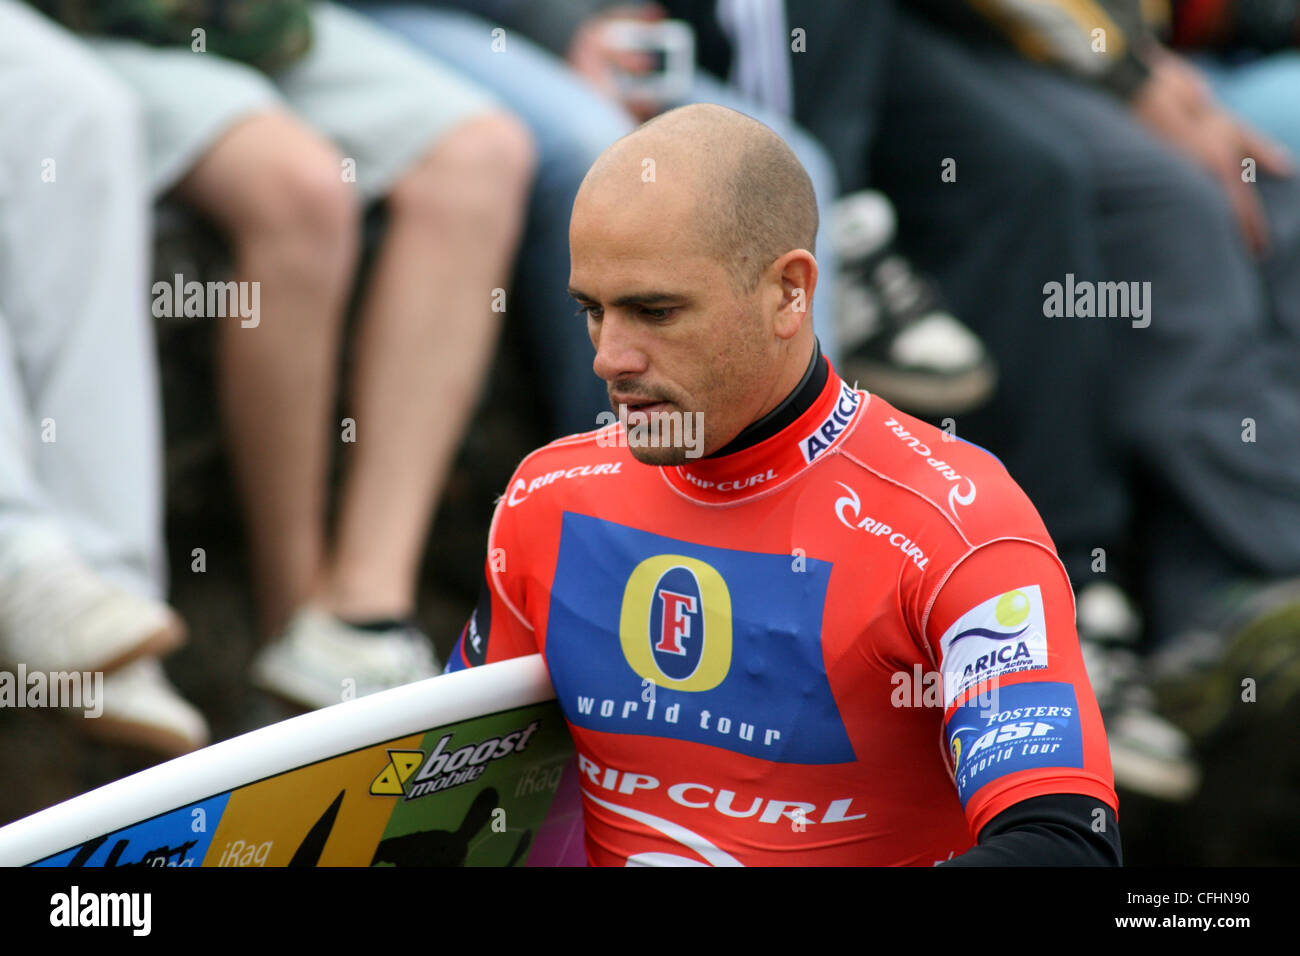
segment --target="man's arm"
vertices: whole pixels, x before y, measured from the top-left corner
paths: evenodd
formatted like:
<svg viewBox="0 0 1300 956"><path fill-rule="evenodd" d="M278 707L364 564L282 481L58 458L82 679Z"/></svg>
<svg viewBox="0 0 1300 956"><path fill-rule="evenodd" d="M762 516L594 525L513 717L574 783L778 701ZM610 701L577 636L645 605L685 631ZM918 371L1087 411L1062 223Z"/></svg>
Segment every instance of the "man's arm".
<svg viewBox="0 0 1300 956"><path fill-rule="evenodd" d="M504 497L497 502L488 538L487 556L484 565L484 574L477 605L463 629L448 659L445 669L448 673L483 664L538 653L534 630L525 615L526 605L522 575L517 573L526 562L522 540L515 525L517 515L508 508ZM513 487L518 476L517 472L507 487Z"/></svg>
<svg viewBox="0 0 1300 956"><path fill-rule="evenodd" d="M1026 59L1044 62L1094 83L1130 104L1134 118L1161 140L1211 173L1226 192L1248 244L1260 254L1268 248L1268 223L1254 184L1242 180L1242 160L1251 156L1263 171L1278 176L1291 175L1291 162L1285 150L1253 131L1215 102L1197 68L1163 47L1143 17L1140 0L905 0L959 33L961 14L980 13L983 23L1008 39Z"/></svg>
<svg viewBox="0 0 1300 956"><path fill-rule="evenodd" d="M942 580L926 622L926 638L939 664L944 690L944 743L958 796L978 845L960 858L962 865L1115 865L1119 859L1116 799L1104 727L1083 663L1075 626L1072 591L1065 571L1049 547L1026 540L1000 540L972 550Z"/></svg>
<svg viewBox="0 0 1300 956"><path fill-rule="evenodd" d="M1268 248L1268 223L1256 187L1242 177L1242 162L1247 156L1256 160L1261 170L1280 177L1292 174L1291 159L1284 149L1252 130L1215 101L1204 78L1193 64L1164 49L1155 46L1150 53L1151 75L1130 100L1134 117L1164 142L1208 171L1222 186L1231 203L1245 237L1253 249L1261 253Z"/></svg>

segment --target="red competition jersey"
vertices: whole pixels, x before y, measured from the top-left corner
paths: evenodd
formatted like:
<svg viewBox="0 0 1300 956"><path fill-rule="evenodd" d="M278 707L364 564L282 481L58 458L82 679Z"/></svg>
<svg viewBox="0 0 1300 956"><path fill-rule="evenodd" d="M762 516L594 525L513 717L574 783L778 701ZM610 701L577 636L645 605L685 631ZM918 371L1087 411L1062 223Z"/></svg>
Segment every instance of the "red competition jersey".
<svg viewBox="0 0 1300 956"><path fill-rule="evenodd" d="M661 469L634 460L621 425L558 440L526 457L497 506L490 532L484 595L454 650L449 670L541 652L579 753L588 857L591 864L934 864L966 851L990 819L1020 800L1055 793L1084 794L1117 808L1104 728L1081 660L1070 583L1036 511L996 458L843 383L832 371L813 405L775 436L734 454Z"/></svg>

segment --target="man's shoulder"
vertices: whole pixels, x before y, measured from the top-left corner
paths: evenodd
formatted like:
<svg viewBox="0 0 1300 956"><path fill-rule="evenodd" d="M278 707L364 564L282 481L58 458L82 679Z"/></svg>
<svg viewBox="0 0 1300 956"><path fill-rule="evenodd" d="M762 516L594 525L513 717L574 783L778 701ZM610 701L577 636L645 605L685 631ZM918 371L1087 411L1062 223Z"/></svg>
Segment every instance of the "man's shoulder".
<svg viewBox="0 0 1300 956"><path fill-rule="evenodd" d="M554 497L554 493L571 482L627 475L638 462L627 452L626 443L618 440L620 426L616 423L590 432L579 433L556 439L525 456L511 478L502 499L507 507L514 508L529 500L542 500Z"/></svg>
<svg viewBox="0 0 1300 956"><path fill-rule="evenodd" d="M855 429L841 448L842 457L935 514L936 519L945 521L972 547L998 538L1013 537L1047 538L1046 531L1034 506L994 454L956 435L900 411L878 397L870 396Z"/></svg>

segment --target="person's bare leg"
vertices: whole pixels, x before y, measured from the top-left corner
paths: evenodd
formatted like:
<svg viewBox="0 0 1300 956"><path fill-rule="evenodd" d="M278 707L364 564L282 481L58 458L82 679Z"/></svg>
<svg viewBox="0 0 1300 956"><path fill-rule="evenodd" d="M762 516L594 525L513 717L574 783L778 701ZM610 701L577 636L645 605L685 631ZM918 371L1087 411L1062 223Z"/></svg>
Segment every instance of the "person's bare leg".
<svg viewBox="0 0 1300 956"><path fill-rule="evenodd" d="M388 195L389 231L376 263L365 301L351 396L356 432L342 494L336 540L320 600L335 615L350 620L401 617L413 612L418 573L431 515L479 393L495 344L502 314L493 311L494 291L505 287L521 229L533 165L532 145L526 130L510 117L498 114L468 122L451 131Z"/></svg>
<svg viewBox="0 0 1300 956"><path fill-rule="evenodd" d="M218 320L218 383L223 416L251 544L251 568L263 634L272 633L313 590L324 564L326 497L329 455L338 434L332 419L342 315L355 272L359 241L359 204L352 187L343 181L337 150L287 113L267 112L242 121L223 136L180 185L178 194L218 222L233 242L236 280L260 283L260 313L256 326L234 317Z"/></svg>

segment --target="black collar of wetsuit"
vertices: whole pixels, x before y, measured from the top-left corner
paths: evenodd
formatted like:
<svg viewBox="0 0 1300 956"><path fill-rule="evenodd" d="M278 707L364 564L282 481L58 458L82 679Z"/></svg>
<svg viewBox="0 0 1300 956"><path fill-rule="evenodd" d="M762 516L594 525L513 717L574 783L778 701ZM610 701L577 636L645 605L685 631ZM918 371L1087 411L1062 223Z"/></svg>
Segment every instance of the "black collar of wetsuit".
<svg viewBox="0 0 1300 956"><path fill-rule="evenodd" d="M819 343L814 338L814 349L807 368L799 383L789 395L769 413L747 426L729 443L706 458L719 458L744 450L770 438L789 426L813 404L821 393L829 375L828 363L821 354Z"/></svg>

